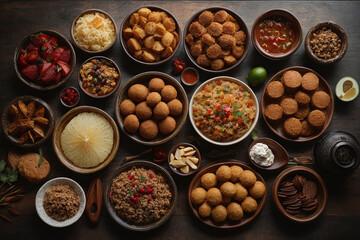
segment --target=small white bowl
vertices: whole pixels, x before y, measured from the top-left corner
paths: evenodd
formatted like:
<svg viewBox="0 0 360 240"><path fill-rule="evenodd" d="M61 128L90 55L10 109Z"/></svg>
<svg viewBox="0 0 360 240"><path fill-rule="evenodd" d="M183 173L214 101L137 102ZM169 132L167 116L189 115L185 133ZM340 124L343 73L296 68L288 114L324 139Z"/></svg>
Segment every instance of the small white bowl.
<svg viewBox="0 0 360 240"><path fill-rule="evenodd" d="M86 197L84 192L82 188L78 183L73 180L69 178L63 177L59 177L50 180L45 183L38 191L36 195L35 202L36 211L41 219L47 224L53 227L66 227L76 222L82 215L84 211L86 203ZM66 185L64 184L70 185L76 192L80 198L80 206L78 212L73 217L68 219L64 221L58 221L54 219L47 215L43 206L43 201L45 194L47 190L54 186L62 185Z"/></svg>
<svg viewBox="0 0 360 240"><path fill-rule="evenodd" d="M181 74L181 80L184 85L188 86L192 86L196 84L199 80L199 73L196 69L191 67L188 67L184 69ZM195 82L191 84L186 82L183 77L184 72L185 73L189 71L193 71L195 73L196 77L197 78Z"/></svg>

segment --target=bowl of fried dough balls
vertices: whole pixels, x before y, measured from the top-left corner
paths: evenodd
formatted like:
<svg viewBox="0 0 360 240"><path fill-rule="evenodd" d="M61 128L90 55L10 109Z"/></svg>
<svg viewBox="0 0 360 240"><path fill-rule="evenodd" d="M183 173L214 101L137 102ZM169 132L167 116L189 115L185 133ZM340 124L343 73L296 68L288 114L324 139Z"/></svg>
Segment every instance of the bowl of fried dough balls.
<svg viewBox="0 0 360 240"><path fill-rule="evenodd" d="M264 179L257 173L245 164L237 160L221 160L207 165L194 177L189 187L188 194L188 202L191 209L195 216L201 221L207 225L218 228L225 228L227 229L240 227L252 221L263 209L267 193Z"/></svg>
<svg viewBox="0 0 360 240"><path fill-rule="evenodd" d="M181 32L179 24L174 16L166 10L162 8L154 6L150 6L146 7L142 7L131 13L123 20L120 30L120 41L124 50L130 58L139 63L147 65L157 65L169 61L179 48L180 44L179 39L181 39Z"/></svg>
<svg viewBox="0 0 360 240"><path fill-rule="evenodd" d="M204 71L208 72L217 73L229 71L239 65L245 58L248 52L250 41L250 37L245 23L238 14L229 9L221 7L212 7L200 11L193 15L188 21L184 30L184 45L186 53L191 61L198 67Z"/></svg>
<svg viewBox="0 0 360 240"><path fill-rule="evenodd" d="M115 107L115 114L119 125L123 132L130 138L139 143L152 146L164 143L175 137L185 123L188 112L188 99L185 91L179 82L172 77L164 73L155 72L146 72L139 74L128 80L119 92L116 98Z"/></svg>

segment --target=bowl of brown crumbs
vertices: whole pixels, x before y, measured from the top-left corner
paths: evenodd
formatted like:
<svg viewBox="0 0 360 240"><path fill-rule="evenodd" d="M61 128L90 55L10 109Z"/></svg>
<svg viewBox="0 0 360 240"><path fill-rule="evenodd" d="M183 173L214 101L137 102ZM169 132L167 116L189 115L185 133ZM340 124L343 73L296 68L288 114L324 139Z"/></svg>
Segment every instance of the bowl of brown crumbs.
<svg viewBox="0 0 360 240"><path fill-rule="evenodd" d="M40 218L47 224L53 227L65 227L70 225L74 223L81 217L83 213L85 208L86 200L85 194L82 188L78 183L71 179L63 177L59 177L48 181L39 189L36 195L35 202L36 210Z"/></svg>
<svg viewBox="0 0 360 240"><path fill-rule="evenodd" d="M346 53L348 46L348 41L347 36L343 28L339 25L333 22L329 21L319 23L309 29L305 39L305 49L308 56L315 62L322 65L326 65L334 63L340 61Z"/></svg>

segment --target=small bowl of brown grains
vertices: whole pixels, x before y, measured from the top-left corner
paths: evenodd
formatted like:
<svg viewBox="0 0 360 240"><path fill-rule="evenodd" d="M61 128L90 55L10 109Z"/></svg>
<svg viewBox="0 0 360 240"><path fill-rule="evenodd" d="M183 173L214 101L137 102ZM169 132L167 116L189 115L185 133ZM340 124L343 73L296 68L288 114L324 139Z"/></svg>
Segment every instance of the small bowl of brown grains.
<svg viewBox="0 0 360 240"><path fill-rule="evenodd" d="M47 224L53 227L66 227L76 222L82 215L84 211L86 202L86 197L84 192L82 188L78 183L71 179L63 177L52 179L45 183L38 191L36 195L35 202L36 210L40 218Z"/></svg>
<svg viewBox="0 0 360 240"><path fill-rule="evenodd" d="M348 41L347 36L343 28L339 25L333 22L330 21L317 24L310 29L307 34L305 40L305 49L308 56L315 62L322 65L326 65L334 63L340 61L346 53L348 46Z"/></svg>

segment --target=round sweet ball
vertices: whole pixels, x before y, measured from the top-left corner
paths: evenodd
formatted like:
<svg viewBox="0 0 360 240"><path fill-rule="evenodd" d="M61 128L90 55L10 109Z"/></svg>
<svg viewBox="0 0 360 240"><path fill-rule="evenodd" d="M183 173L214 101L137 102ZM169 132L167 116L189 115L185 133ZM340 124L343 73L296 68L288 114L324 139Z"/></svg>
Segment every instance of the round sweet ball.
<svg viewBox="0 0 360 240"><path fill-rule="evenodd" d="M145 101L146 98L149 92L149 91L146 86L145 86L141 84L135 84L131 86L128 91L128 97L133 101L138 103L139 102Z"/></svg>
<svg viewBox="0 0 360 240"><path fill-rule="evenodd" d="M140 135L146 139L150 140L155 138L157 136L158 132L158 125L152 120L144 120L140 125Z"/></svg>
<svg viewBox="0 0 360 240"><path fill-rule="evenodd" d="M226 165L223 165L221 166L217 169L216 174L217 179L221 182L229 181L231 178L231 171L230 167Z"/></svg>
<svg viewBox="0 0 360 240"><path fill-rule="evenodd" d="M159 92L164 88L165 84L163 80L159 78L152 78L149 83L149 90L152 92Z"/></svg>
<svg viewBox="0 0 360 240"><path fill-rule="evenodd" d="M239 179L240 174L243 170L240 166L234 165L230 167L231 171L231 181L233 182L237 182Z"/></svg>
<svg viewBox="0 0 360 240"><path fill-rule="evenodd" d="M191 193L191 202L196 205L200 205L200 204L204 203L206 196L206 190L204 188L198 187L199 188L195 188Z"/></svg>
<svg viewBox="0 0 360 240"><path fill-rule="evenodd" d="M177 96L177 90L171 85L165 85L163 89L161 91L161 96L163 100L168 102L176 98Z"/></svg>
<svg viewBox="0 0 360 240"><path fill-rule="evenodd" d="M231 202L227 207L228 216L229 220L234 221L240 221L242 218L244 214L243 215L243 210L240 204L239 204L235 202Z"/></svg>
<svg viewBox="0 0 360 240"><path fill-rule="evenodd" d="M211 216L215 222L222 222L226 220L228 214L226 209L223 205L219 205L212 209L212 211Z"/></svg>
<svg viewBox="0 0 360 240"><path fill-rule="evenodd" d="M248 170L245 170L240 174L239 179L241 183L244 187L251 187L256 181L256 177L254 173L252 171Z"/></svg>
<svg viewBox="0 0 360 240"><path fill-rule="evenodd" d="M262 198L264 195L266 191L266 186L260 181L256 181L254 185L253 186L249 188L249 191L250 195L256 199Z"/></svg>
<svg viewBox="0 0 360 240"><path fill-rule="evenodd" d="M235 194L237 189L233 183L231 182L227 182L223 183L220 187L220 190L223 195L229 197L233 197Z"/></svg>
<svg viewBox="0 0 360 240"><path fill-rule="evenodd" d="M236 185L235 186L237 190L236 191L235 195L233 197L235 200L240 202L244 200L248 195L248 190L238 182L234 184Z"/></svg>
<svg viewBox="0 0 360 240"><path fill-rule="evenodd" d="M177 116L181 114L183 110L183 104L178 99L175 99L171 100L171 101L167 103L168 108L169 106L170 115Z"/></svg>
<svg viewBox="0 0 360 240"><path fill-rule="evenodd" d="M204 174L201 178L201 184L205 189L209 189L216 186L217 182L217 179L215 174L213 173L208 173Z"/></svg>
<svg viewBox="0 0 360 240"><path fill-rule="evenodd" d="M219 205L222 201L222 196L221 191L217 188L211 188L207 191L206 195L206 199L209 204L213 206Z"/></svg>
<svg viewBox="0 0 360 240"><path fill-rule="evenodd" d="M145 100L144 102L142 102L137 105L136 104L135 112L139 119L146 120L150 119L152 116L152 109L148 105Z"/></svg>
<svg viewBox="0 0 360 240"><path fill-rule="evenodd" d="M126 131L130 133L134 133L138 130L140 125L139 120L137 116L133 114L129 114L124 120L124 127Z"/></svg>
<svg viewBox="0 0 360 240"><path fill-rule="evenodd" d="M155 107L153 110L154 116L157 120L162 120L166 118L169 114L169 108L166 103L163 102L159 102Z"/></svg>
<svg viewBox="0 0 360 240"><path fill-rule="evenodd" d="M211 211L212 209L210 205L206 202L204 202L199 208L199 215L202 217L209 217L211 215Z"/></svg>
<svg viewBox="0 0 360 240"><path fill-rule="evenodd" d="M160 122L159 123L159 128L161 133L165 135L168 135L174 131L176 127L176 121L171 117L169 116Z"/></svg>
<svg viewBox="0 0 360 240"><path fill-rule="evenodd" d="M147 104L151 107L153 107L157 105L161 100L161 95L157 92L153 92L149 93L149 94L146 99Z"/></svg>
<svg viewBox="0 0 360 240"><path fill-rule="evenodd" d="M122 115L126 116L135 112L135 108L136 106L133 101L132 101L129 99L125 99L125 100L121 102L120 107L120 111Z"/></svg>
<svg viewBox="0 0 360 240"><path fill-rule="evenodd" d="M257 201L253 198L249 196L247 196L241 204L241 206L243 210L244 211L248 213L252 213L256 211L257 209Z"/></svg>

